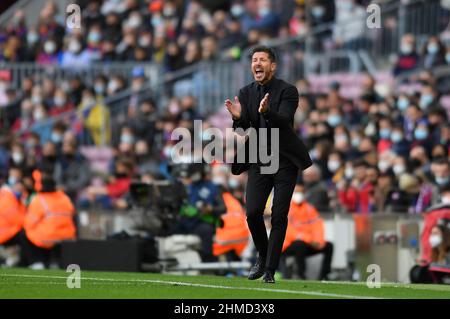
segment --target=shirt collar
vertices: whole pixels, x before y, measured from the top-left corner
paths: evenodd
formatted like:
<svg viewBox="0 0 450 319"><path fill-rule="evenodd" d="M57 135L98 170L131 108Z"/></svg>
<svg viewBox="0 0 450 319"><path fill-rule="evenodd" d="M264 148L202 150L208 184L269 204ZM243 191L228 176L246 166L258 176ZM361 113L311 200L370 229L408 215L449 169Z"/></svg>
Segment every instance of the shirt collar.
<svg viewBox="0 0 450 319"><path fill-rule="evenodd" d="M275 81L274 82L275 78L275 74L270 80L263 85L259 85L261 84L257 83L257 88L258 88L262 87L264 91L264 92L268 92L272 86Z"/></svg>

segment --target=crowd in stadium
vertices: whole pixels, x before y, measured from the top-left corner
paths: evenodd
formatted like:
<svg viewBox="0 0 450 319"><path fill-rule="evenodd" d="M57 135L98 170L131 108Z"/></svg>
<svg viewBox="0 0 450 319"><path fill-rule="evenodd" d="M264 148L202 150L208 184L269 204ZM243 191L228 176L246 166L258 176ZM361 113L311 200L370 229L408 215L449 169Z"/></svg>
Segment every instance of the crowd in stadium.
<svg viewBox="0 0 450 319"><path fill-rule="evenodd" d="M297 86L302 98L299 106L297 129L307 142L316 163L315 167L305 173L311 198L324 211L330 211L329 206L334 201L350 212L371 212L385 210L419 212L438 199L437 187L448 182L450 171L448 165L449 130L446 110L439 105L439 97L447 92L439 92L432 74L424 73L421 90L410 96L404 94L382 97L375 90L375 80L368 75L363 83L364 93L356 101L340 98L338 85L331 86L327 94L310 94L307 80L299 79ZM40 23L34 28L25 28L22 13L18 11L13 21L3 32L3 58L7 61L27 61L44 55L50 40L56 48L52 54L89 56L95 51L100 61L133 59L133 50L126 49L120 54L104 54L110 40L112 48L153 46L149 59L163 62L184 60L168 56L184 46L185 65L213 56L231 44L240 43L232 32L234 26L240 38L251 30L280 30L287 20L292 32L298 24L293 19L305 19L304 5L299 1L291 17L282 12L264 13L274 19L259 19L257 24L249 18L270 8L268 1L258 1L234 2L229 12L219 10L211 13L201 1L192 1L188 7L182 7L175 1L128 1L117 3L110 1L81 3L86 34L66 34L60 18L61 12L54 2L48 2L40 14ZM57 123L50 133L50 139L40 144L38 134L26 134L23 140L4 144L1 150L0 163L5 173L9 167L18 168L25 174L43 158L49 158L59 169L59 185L66 189L65 180L74 182L63 173L72 171L68 153L80 158L76 141L80 130L79 125L87 127L93 140L97 143L102 120L108 121L107 106L102 104L102 99L129 86L138 89L147 79L137 68L129 81L118 76L107 77L99 76L89 85L76 78L57 83L49 77L38 83L32 77L24 79L19 90L8 88L8 81L2 81L3 89L0 94L3 105L13 104L12 111L8 113L11 130L15 132L24 131L33 123L76 108L82 116L82 123ZM142 172L151 166L153 174L161 173L159 165L167 159L168 137L173 127L190 125L187 121L203 117L195 110L195 99L187 96L179 100L173 98L167 106L152 100L143 101L121 125L120 141L116 143L115 158L127 157L136 161L127 165L128 177L134 172ZM430 37L423 50L417 47L414 36L408 35L402 38L397 62L393 71L395 75L420 67L425 69L449 63L449 55L437 36ZM317 0L317 6L325 10L328 20L334 19L334 6L324 6ZM89 186L89 179L81 175L76 189ZM312 5L308 23L314 24L318 9ZM105 189L90 187L88 193L105 193ZM127 192L125 186L122 192L112 191L114 199L123 195ZM244 46L258 42L258 37L242 42ZM216 44L199 47L198 43L207 43L209 39ZM115 160L110 165L111 175L115 173ZM197 54L190 54L191 47L197 48ZM274 20L279 29L269 23Z"/></svg>
<svg viewBox="0 0 450 319"><path fill-rule="evenodd" d="M440 201L440 193L450 182L449 146L450 140L449 110L441 105L441 96L450 93L438 86L433 73L425 70L450 64L450 46L445 46L437 36L430 36L423 48L419 47L413 35L406 35L401 39L400 48L392 73L396 76L411 70L424 70L416 80L420 87L412 94L396 92L386 95L377 91L375 78L367 74L362 84L363 92L357 99L342 98L339 83L333 83L325 93L314 93L306 79L298 79L296 84L301 98L293 127L309 147L314 164L298 177L304 188L304 200L313 205L321 213L333 212L364 213L388 212L418 214ZM25 78L19 88L14 88L7 79L0 80L0 107L9 110L0 125L10 129L11 135L3 135L0 141L0 170L6 183L15 189L18 196L33 192L32 172L37 168L52 170L57 189L63 190L78 208L129 209L129 186L134 181L148 181L172 178L169 167L172 144L170 133L176 127L191 127L194 119L208 120L208 114L199 114L196 100L191 96L172 98L165 104L155 99L146 99L129 108L126 119L111 118L104 99L128 88L138 91L147 80L141 68L135 68L129 80L118 75L100 76L90 83L78 77L58 81L49 77L39 81L31 77ZM332 22L337 26L329 46L353 48L365 40L356 32L351 34L345 31L345 10L350 10L356 25L358 15L368 1L349 0L336 7L332 1L314 1L307 11L303 1L292 1L290 9L281 6L281 1L256 0L238 1L189 1L187 6L183 1L106 0L102 1L81 1L83 28L69 31L63 25L64 12L53 2L48 2L42 10L37 25L26 27L23 12L17 11L11 24L0 32L0 61L11 62L33 61L45 65L57 64L64 67L86 67L98 61L148 61L160 63L168 73L204 60L221 59L240 59L242 50L268 38L301 35L320 23ZM94 176L89 161L81 152L80 137L87 133L94 145L101 145L102 136L113 146L106 176ZM214 169L199 178L210 181L212 190L218 185L230 191L242 204L245 185L244 176L233 176L225 169ZM57 121L49 132L27 132L31 125L75 109L76 119Z"/></svg>

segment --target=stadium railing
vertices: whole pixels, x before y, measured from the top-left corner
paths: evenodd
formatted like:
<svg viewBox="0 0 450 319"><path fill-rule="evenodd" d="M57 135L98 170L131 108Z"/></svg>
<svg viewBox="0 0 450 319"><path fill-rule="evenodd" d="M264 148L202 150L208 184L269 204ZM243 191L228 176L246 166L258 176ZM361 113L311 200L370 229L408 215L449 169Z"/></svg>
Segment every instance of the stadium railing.
<svg viewBox="0 0 450 319"><path fill-rule="evenodd" d="M22 62L16 63L4 62L0 62L0 68L3 73L8 72L14 87L19 88L24 78L31 77L37 81L39 81L46 77L49 77L56 81L60 81L71 77L78 76L86 83L92 83L97 76L102 75L109 77L112 75L118 75L124 77L127 81L131 78L133 69L137 67L143 68L145 74L152 84L156 83L161 73L161 67L158 63L126 62L93 62L84 68L63 67L58 65L44 65L32 62Z"/></svg>

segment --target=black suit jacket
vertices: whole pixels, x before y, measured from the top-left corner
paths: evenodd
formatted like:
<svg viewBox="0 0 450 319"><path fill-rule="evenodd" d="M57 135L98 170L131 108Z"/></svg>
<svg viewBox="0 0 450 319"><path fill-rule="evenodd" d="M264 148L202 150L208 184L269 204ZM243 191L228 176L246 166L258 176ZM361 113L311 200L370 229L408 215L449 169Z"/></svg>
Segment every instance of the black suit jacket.
<svg viewBox="0 0 450 319"><path fill-rule="evenodd" d="M285 157L301 170L305 169L313 165L306 146L293 130L294 115L298 106L299 96L296 87L280 79L273 77L266 85L266 93L269 93L269 110L263 115L267 122L270 128L279 128L279 145L280 157ZM259 129L259 118L260 114L258 110L260 102L260 97L258 91L259 84L256 81L240 89L238 98L241 104L242 110L240 119L233 121L233 128L242 128L245 130L251 127ZM232 167L232 174L238 175L249 169L250 165L248 156L249 138L244 145L246 149L246 159L245 163L237 163L237 154L235 155Z"/></svg>

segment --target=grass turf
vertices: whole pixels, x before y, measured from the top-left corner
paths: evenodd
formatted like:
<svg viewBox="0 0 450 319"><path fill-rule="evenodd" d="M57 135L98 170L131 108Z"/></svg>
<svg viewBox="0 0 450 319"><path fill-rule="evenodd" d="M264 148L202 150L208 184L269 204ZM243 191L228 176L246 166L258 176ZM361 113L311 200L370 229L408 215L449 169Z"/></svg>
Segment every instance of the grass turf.
<svg viewBox="0 0 450 319"><path fill-rule="evenodd" d="M275 284L265 284L260 281L249 281L245 278L237 277L230 278L213 276L188 276L139 273L103 272L81 271L81 289L68 289L67 284L67 278L70 274L62 270L48 270L36 271L25 269L0 269L0 298L36 298L40 299L67 298L82 298L93 299L113 298L187 299L237 299L244 298L248 299L281 298L285 299L302 298L435 298L450 298L450 286L442 285L413 285L386 283L382 283L381 288L369 288L363 283L280 280Z"/></svg>

